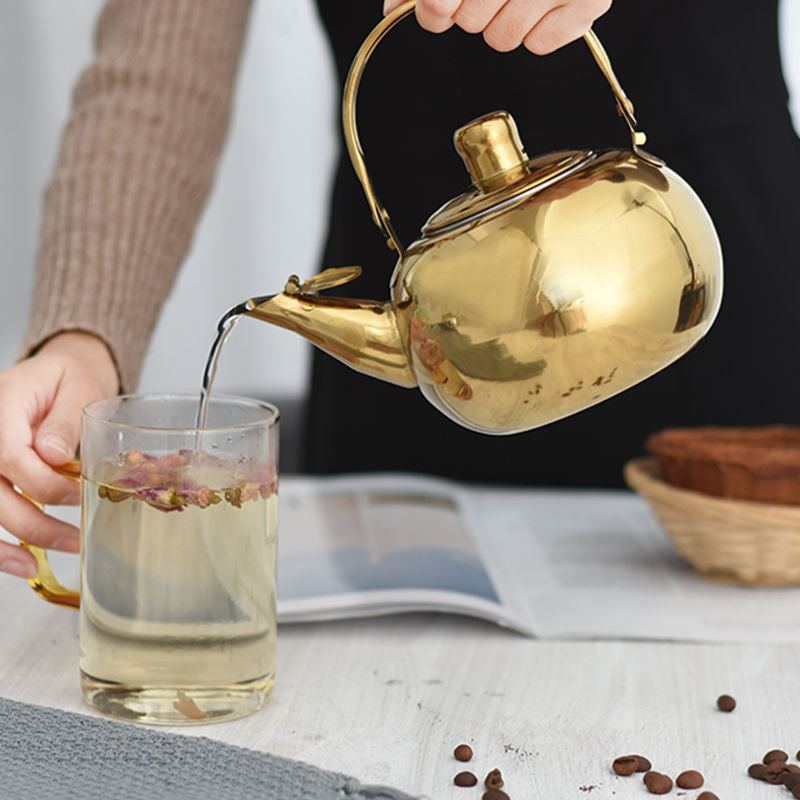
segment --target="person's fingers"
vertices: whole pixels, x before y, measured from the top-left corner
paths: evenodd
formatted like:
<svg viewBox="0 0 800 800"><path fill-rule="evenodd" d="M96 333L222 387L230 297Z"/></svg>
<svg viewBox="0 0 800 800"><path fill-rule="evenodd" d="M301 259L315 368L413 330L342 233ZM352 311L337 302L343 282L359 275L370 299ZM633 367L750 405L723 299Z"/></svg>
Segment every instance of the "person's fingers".
<svg viewBox="0 0 800 800"><path fill-rule="evenodd" d="M18 545L13 545L4 541L0 541L0 571L25 579L31 579L35 577L38 571L36 561L31 553Z"/></svg>
<svg viewBox="0 0 800 800"><path fill-rule="evenodd" d="M40 510L32 503L12 488L8 481L0 479L0 525L27 543L46 548L74 552L79 551L79 530L74 526L49 516Z"/></svg>
<svg viewBox="0 0 800 800"><path fill-rule="evenodd" d="M453 16L455 22L464 32L475 34L483 32L506 4L506 0L462 0L461 4ZM529 4L530 0L523 0ZM530 25L526 30L530 29Z"/></svg>
<svg viewBox="0 0 800 800"><path fill-rule="evenodd" d="M453 17L461 4L461 0L418 0L416 5L415 12L418 23L426 30L433 33L440 33L446 31L454 24ZM403 0L386 0L384 7L384 14L388 13L400 5Z"/></svg>
<svg viewBox="0 0 800 800"><path fill-rule="evenodd" d="M418 23L426 30L433 33L441 33L452 27L454 23L454 16L461 4L461 0L418 0L415 12Z"/></svg>
<svg viewBox="0 0 800 800"><path fill-rule="evenodd" d="M528 50L541 55L547 54L583 36L597 18L608 11L612 0L418 0L416 7L417 20L422 27L430 32L441 33L455 24L468 33L481 33L489 46L501 52L508 52L523 44ZM384 13L388 13L398 7L404 0L385 0Z"/></svg>
<svg viewBox="0 0 800 800"><path fill-rule="evenodd" d="M517 48L547 13L552 6L551 0L507 0L490 19L486 20L484 26L472 32L483 31L483 38L490 47L501 52L508 52ZM461 26L461 11L455 21Z"/></svg>
<svg viewBox="0 0 800 800"><path fill-rule="evenodd" d="M557 7L545 14L535 26L527 33L522 42L527 50L540 55L546 55L584 35L596 19L606 12L611 7L611 0L576 0Z"/></svg>
<svg viewBox="0 0 800 800"><path fill-rule="evenodd" d="M118 377L112 356L105 343L93 335L79 332L65 332L48 341L37 354L0 374L0 474L37 501L49 504L69 504L78 502L79 494L77 483L57 475L50 467L57 466L74 457L79 441L81 410L87 403L115 393L118 388Z"/></svg>
<svg viewBox="0 0 800 800"><path fill-rule="evenodd" d="M42 459L54 467L74 458L80 439L81 411L86 403L86 389L81 383L64 379L53 399L48 411L39 424L34 440L34 448Z"/></svg>
<svg viewBox="0 0 800 800"><path fill-rule="evenodd" d="M17 489L39 502L52 504L78 503L79 487L76 482L58 475L52 468L72 458L78 445L81 408L90 401L114 393L118 378L113 358L104 343L92 335L78 332L65 332L48 341L37 354L0 373L0 525L11 534L28 543L49 549L77 552L79 548L79 531L73 526L49 516L20 494ZM25 549L5 541L0 541L0 570L17 576L31 578L36 572L35 559Z"/></svg>
<svg viewBox="0 0 800 800"><path fill-rule="evenodd" d="M47 503L75 503L78 496L74 483L56 474L32 448L35 427L51 402L51 391L44 387L58 384L57 379L48 374L46 364L42 367L43 375L39 375L27 364L23 363L5 373L0 383L0 475L40 502ZM53 461L63 463L68 458L61 456Z"/></svg>
<svg viewBox="0 0 800 800"><path fill-rule="evenodd" d="M59 505L75 505L79 500L79 487L77 482L60 476L41 460L29 446L25 445L20 449L11 449L0 454L0 474L7 476L12 483L31 497L41 503Z"/></svg>

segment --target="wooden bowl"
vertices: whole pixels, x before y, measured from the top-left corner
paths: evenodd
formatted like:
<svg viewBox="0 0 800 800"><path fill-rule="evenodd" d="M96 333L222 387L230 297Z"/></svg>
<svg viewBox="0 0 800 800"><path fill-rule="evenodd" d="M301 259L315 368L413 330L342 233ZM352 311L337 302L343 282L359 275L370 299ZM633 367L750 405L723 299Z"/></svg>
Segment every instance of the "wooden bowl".
<svg viewBox="0 0 800 800"><path fill-rule="evenodd" d="M800 506L754 502L713 496L671 485L660 478L655 457L642 457L628 462L624 468L624 477L629 486L647 499L677 550L699 573L711 578L758 586L787 586L800 584Z"/></svg>

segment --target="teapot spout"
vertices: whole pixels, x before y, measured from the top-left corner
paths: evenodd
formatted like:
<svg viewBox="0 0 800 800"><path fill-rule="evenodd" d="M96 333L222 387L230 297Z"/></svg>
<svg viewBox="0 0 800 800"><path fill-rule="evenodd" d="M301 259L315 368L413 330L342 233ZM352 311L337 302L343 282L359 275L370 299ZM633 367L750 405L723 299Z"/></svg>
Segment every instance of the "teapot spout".
<svg viewBox="0 0 800 800"><path fill-rule="evenodd" d="M402 331L408 329L408 323L401 327L398 311L393 304L307 294L296 291L287 291L271 296L252 298L245 303L244 314L298 333L321 349L357 371L405 387L417 386L417 380L411 366L407 346L407 338ZM294 287L290 282L286 289Z"/></svg>

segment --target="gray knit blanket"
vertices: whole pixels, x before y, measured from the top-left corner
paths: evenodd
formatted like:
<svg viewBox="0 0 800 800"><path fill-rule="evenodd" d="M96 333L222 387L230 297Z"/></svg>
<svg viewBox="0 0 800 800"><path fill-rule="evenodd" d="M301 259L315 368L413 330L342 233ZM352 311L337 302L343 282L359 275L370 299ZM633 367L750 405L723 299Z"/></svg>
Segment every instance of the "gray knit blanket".
<svg viewBox="0 0 800 800"><path fill-rule="evenodd" d="M411 796L389 788L361 785L357 780L303 763L202 738L155 731L130 724L16 702L0 698L0 799L46 798L50 800L162 800L361 800L415 800Z"/></svg>

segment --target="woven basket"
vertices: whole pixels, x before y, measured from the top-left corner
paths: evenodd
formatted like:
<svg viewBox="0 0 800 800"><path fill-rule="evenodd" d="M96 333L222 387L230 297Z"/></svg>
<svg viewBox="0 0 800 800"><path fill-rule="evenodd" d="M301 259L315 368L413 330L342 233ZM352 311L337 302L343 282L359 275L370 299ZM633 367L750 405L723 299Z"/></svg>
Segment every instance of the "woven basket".
<svg viewBox="0 0 800 800"><path fill-rule="evenodd" d="M639 458L626 463L624 470L625 479L629 486L646 498L671 539L677 551L700 573L711 578L759 586L787 586L800 584L800 506L769 504L716 497L673 486L660 479L655 458Z"/></svg>

